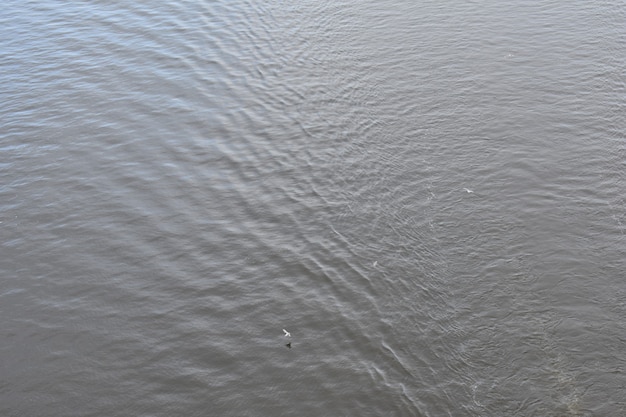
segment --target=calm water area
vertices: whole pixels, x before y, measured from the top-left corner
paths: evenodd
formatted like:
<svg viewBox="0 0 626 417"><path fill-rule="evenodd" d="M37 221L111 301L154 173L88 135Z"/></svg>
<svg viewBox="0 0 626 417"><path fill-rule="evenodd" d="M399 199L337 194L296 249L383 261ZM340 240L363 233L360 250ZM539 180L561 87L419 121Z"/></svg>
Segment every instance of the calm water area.
<svg viewBox="0 0 626 417"><path fill-rule="evenodd" d="M0 416L12 417L215 416L219 417L330 416L387 417L626 416L626 4L620 0L375 0L162 0L4 0L0 14Z"/></svg>

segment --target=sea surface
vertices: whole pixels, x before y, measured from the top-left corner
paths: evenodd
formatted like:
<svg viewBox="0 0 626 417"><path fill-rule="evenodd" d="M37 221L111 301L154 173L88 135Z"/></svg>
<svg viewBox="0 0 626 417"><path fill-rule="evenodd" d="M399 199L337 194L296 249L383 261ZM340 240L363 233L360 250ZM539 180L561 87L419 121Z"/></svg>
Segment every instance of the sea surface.
<svg viewBox="0 0 626 417"><path fill-rule="evenodd" d="M219 417L332 416L384 417L626 416L626 4L621 0L297 0L116 0L5 0L0 9L0 416L12 417L215 416Z"/></svg>

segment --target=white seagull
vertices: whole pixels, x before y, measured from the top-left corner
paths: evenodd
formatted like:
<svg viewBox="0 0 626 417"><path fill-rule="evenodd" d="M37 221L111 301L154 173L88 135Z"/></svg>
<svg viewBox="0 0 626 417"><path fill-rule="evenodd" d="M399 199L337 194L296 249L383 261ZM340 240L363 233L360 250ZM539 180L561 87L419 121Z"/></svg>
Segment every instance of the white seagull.
<svg viewBox="0 0 626 417"><path fill-rule="evenodd" d="M291 337L291 336L290 332L286 331L288 330L282 329L285 334L284 336L287 337Z"/></svg>

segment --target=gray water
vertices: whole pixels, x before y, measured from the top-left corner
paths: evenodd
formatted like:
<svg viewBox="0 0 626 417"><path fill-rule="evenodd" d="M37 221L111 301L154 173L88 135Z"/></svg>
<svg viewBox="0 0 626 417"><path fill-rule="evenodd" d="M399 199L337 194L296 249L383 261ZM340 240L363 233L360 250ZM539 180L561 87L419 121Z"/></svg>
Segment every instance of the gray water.
<svg viewBox="0 0 626 417"><path fill-rule="evenodd" d="M615 416L626 415L626 5L619 0L440 1L420 0L258 1L6 0L0 12L0 416Z"/></svg>

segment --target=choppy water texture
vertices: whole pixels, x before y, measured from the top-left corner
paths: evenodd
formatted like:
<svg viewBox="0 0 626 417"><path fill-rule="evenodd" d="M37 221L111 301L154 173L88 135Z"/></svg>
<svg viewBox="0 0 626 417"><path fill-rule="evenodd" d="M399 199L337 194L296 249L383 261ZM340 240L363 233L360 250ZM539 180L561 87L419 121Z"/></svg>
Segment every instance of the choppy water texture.
<svg viewBox="0 0 626 417"><path fill-rule="evenodd" d="M0 9L0 415L7 416L611 416L626 415L626 183L626 8L622 1L386 1L115 1L7 0Z"/></svg>

